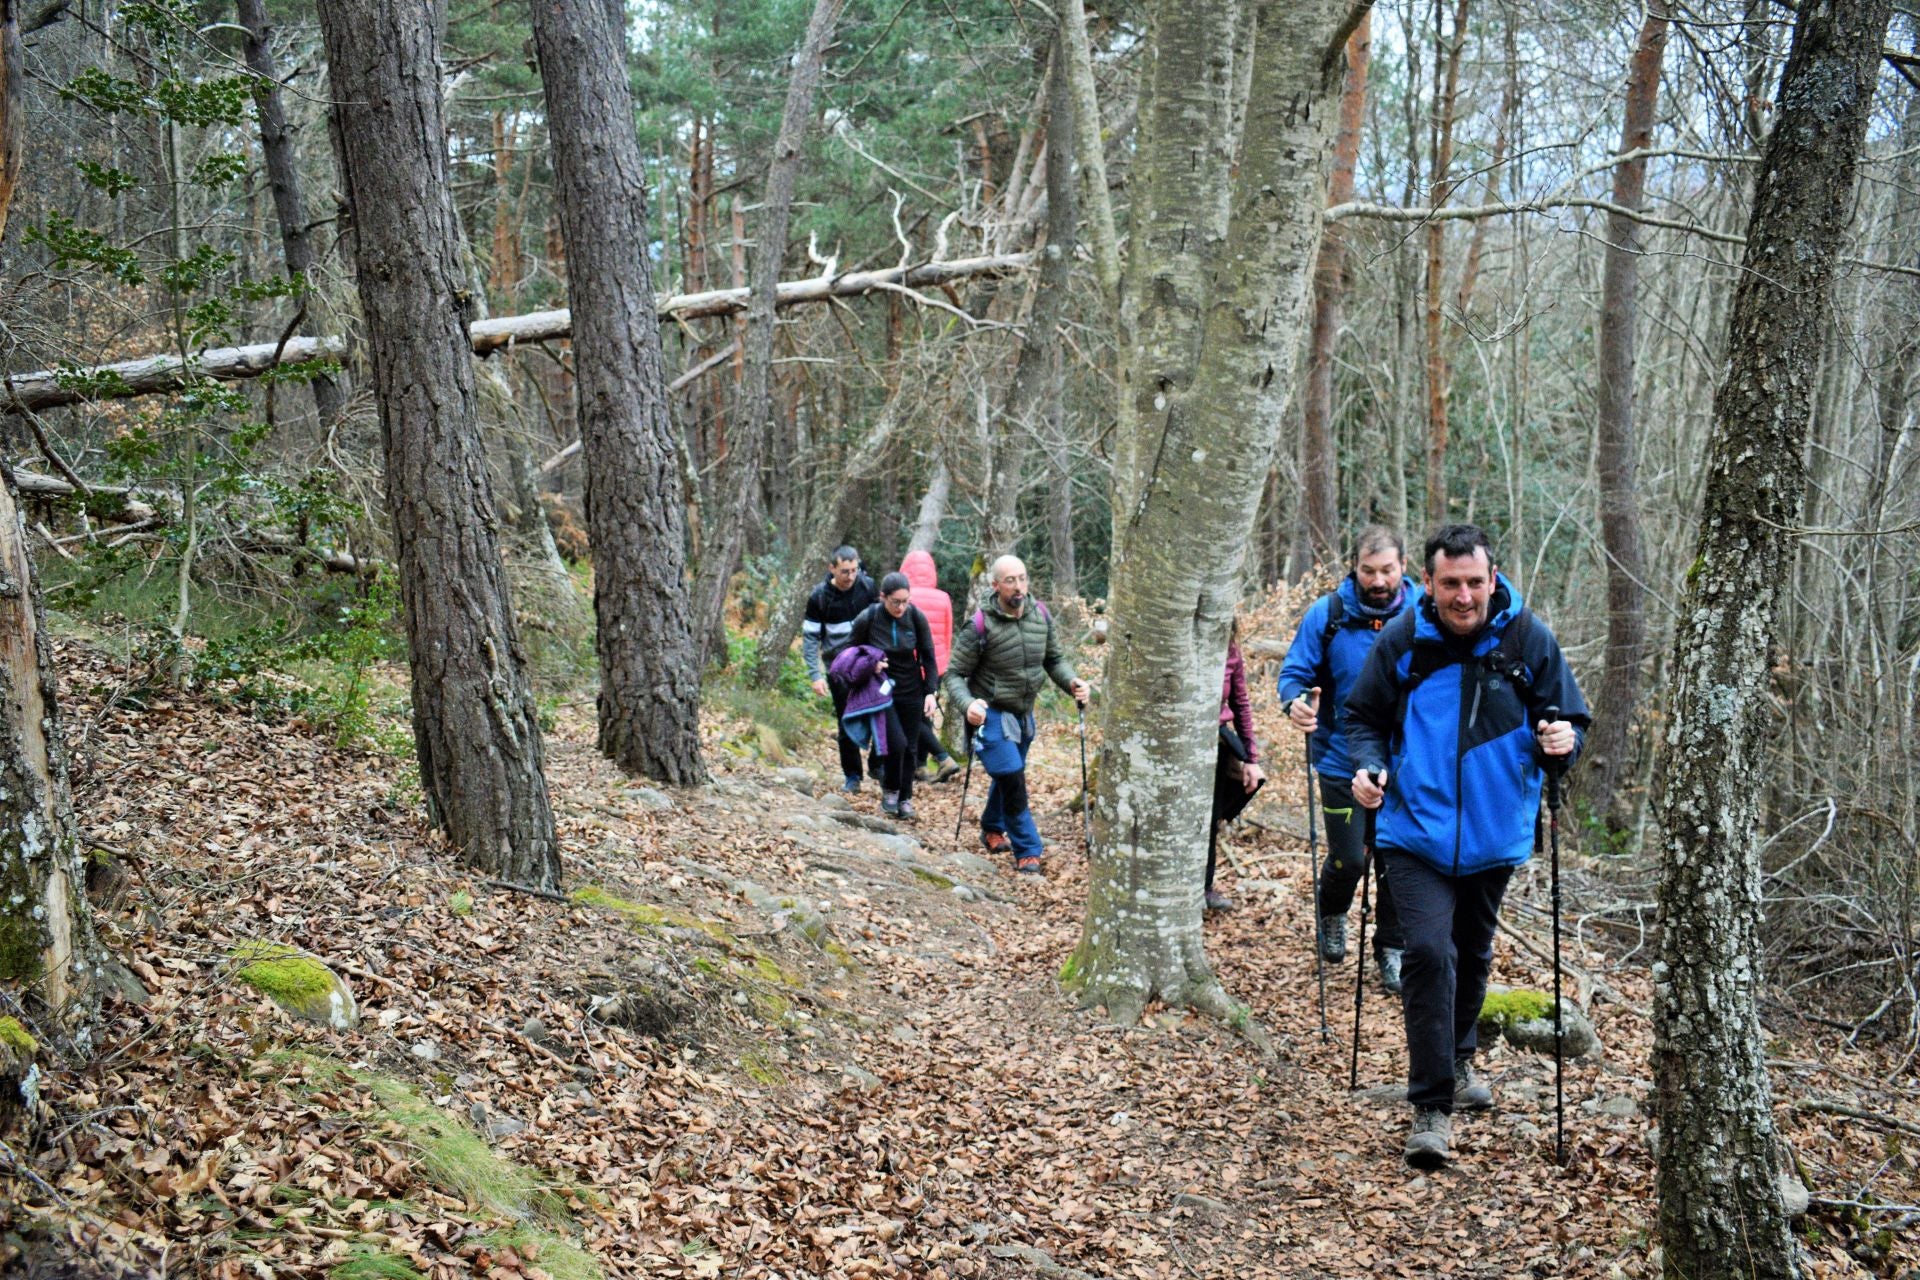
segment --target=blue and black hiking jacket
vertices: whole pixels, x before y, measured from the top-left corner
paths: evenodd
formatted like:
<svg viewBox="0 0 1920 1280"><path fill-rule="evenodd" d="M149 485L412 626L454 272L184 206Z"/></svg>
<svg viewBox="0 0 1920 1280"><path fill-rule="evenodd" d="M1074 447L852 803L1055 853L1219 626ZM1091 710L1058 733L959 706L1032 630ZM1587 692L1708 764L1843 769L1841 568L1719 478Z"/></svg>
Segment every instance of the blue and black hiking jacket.
<svg viewBox="0 0 1920 1280"><path fill-rule="evenodd" d="M1430 596L1386 626L1344 704L1343 729L1355 770L1389 770L1388 791L1377 821L1377 845L1416 855L1446 874L1460 875L1525 863L1529 858L1545 770L1533 727L1552 705L1576 730L1575 759L1583 748L1591 717L1570 668L1547 625L1524 611L1520 594L1504 576L1498 576L1486 625L1468 641L1443 631ZM1513 642L1501 643L1512 627Z"/></svg>
<svg viewBox="0 0 1920 1280"><path fill-rule="evenodd" d="M1310 605L1288 650L1278 679L1278 694L1283 707L1315 686L1320 687L1319 725L1311 741L1313 763L1323 775L1345 782L1354 774L1340 726L1341 708L1386 623L1413 607L1422 596L1420 585L1405 579L1399 601L1381 610L1364 604L1351 573L1330 593ZM1328 633L1333 598L1340 599L1340 616L1330 638Z"/></svg>

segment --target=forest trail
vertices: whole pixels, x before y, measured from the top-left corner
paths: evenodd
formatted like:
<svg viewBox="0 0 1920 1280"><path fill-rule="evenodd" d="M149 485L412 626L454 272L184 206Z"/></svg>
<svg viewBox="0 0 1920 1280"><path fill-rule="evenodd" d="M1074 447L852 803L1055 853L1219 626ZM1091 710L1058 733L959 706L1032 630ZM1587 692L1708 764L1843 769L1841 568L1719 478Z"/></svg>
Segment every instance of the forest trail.
<svg viewBox="0 0 1920 1280"><path fill-rule="evenodd" d="M1234 834L1223 884L1240 909L1207 925L1215 965L1278 1045L1268 1061L1225 1026L1164 1009L1122 1032L1075 1008L1053 980L1077 935L1085 874L1077 814L1078 745L1064 717L1046 722L1034 756L1035 805L1050 846L1046 880L1018 879L951 836L961 780L920 789L917 826L880 823L871 787L852 803L795 789L803 774L754 759L755 725L709 720L713 785L668 796L628 781L594 752L590 701L560 706L547 742L572 904L500 890L472 877L408 813L407 783L391 757L336 749L299 723L268 725L198 695L155 696L94 650L63 653L79 811L91 837L127 852L132 874L102 910L114 945L153 994L109 1009L106 1054L83 1073L52 1073L34 1140L0 1178L0 1229L23 1231L25 1274L329 1277L372 1275L737 1276L1653 1276L1644 1017L1599 1004L1605 1060L1568 1067L1569 1170L1552 1168L1552 1063L1502 1047L1484 1059L1500 1108L1459 1122L1454 1166L1424 1177L1401 1165L1405 1108L1347 1094L1353 964L1329 967L1330 1041L1319 1040L1296 744L1269 751L1278 778ZM247 938L290 943L327 960L355 990L361 1022L348 1033L294 1023L231 977L230 951ZM1883 1198L1909 1194L1913 1162L1872 1130L1785 1111L1796 1153L1822 1189L1875 1183ZM1396 1010L1368 977L1361 1084L1393 1085L1404 1070ZM1864 1055L1825 1045L1792 1050L1821 1093L1883 1074ZM1550 975L1503 937L1494 979L1538 985ZM1813 1275L1867 1274L1832 1237L1816 1249ZM1641 1010L1650 1000L1644 972L1624 967L1605 977ZM1858 1105L1913 1113L1913 1098L1886 1093ZM799 744L794 758L825 767L832 745ZM55 1271L59 1257L97 1256L99 1270ZM446 1137L480 1130L492 1157ZM381 1258L412 1271L341 1270ZM1515 906L1543 886L1515 881Z"/></svg>

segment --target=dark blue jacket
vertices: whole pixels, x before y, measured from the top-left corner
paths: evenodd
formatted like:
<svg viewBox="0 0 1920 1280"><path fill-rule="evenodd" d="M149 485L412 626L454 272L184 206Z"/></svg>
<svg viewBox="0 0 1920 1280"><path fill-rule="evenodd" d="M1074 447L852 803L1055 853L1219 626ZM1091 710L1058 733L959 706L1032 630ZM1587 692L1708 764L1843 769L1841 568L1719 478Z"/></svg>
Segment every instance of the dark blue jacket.
<svg viewBox="0 0 1920 1280"><path fill-rule="evenodd" d="M1311 605L1302 620L1282 666L1277 687L1282 706L1322 682L1322 667L1331 677L1331 688L1323 687L1319 707L1319 726L1312 738L1313 763L1324 775L1345 782L1354 774L1339 723L1341 708L1384 625L1419 601L1422 587L1407 579L1399 603L1385 609L1374 609L1362 603L1354 577L1350 574L1334 589L1344 607L1340 627L1329 643L1325 640L1330 596L1322 596Z"/></svg>
<svg viewBox="0 0 1920 1280"><path fill-rule="evenodd" d="M1500 575L1490 602L1488 625L1468 641L1442 631L1430 597L1386 626L1345 702L1343 728L1355 769L1389 769L1388 791L1378 819L1376 845L1416 855L1446 874L1462 875L1528 861L1544 775L1533 727L1551 704L1576 728L1576 759L1591 721L1586 704L1560 648L1544 622L1531 617L1519 658L1525 667L1525 693L1492 665L1501 639L1522 608L1520 593ZM1413 672L1431 666L1431 673L1416 679Z"/></svg>

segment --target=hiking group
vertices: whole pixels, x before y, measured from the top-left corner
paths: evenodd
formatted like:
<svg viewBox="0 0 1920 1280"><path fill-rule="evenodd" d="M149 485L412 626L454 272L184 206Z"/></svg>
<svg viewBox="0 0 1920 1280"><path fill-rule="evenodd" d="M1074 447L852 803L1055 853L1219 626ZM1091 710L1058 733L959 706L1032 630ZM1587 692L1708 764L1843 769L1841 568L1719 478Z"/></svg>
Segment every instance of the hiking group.
<svg viewBox="0 0 1920 1280"><path fill-rule="evenodd" d="M1591 723L1586 704L1558 643L1500 568L1486 532L1468 523L1435 530L1424 546L1425 586L1408 578L1405 541L1378 524L1361 530L1343 581L1308 608L1287 651L1276 690L1291 725L1307 737L1309 804L1316 775L1328 850L1314 877L1316 964L1344 962L1351 901L1371 871L1378 907L1373 954L1383 988L1401 998L1413 1118L1404 1155L1415 1167L1436 1168L1450 1159L1452 1114L1491 1108L1493 1090L1474 1069L1478 1014L1484 1001L1500 904L1512 873L1539 850L1542 784L1572 765ZM863 770L882 780L884 811L911 820L915 760L931 759L943 780L957 769L932 730L939 689L964 716L967 752L990 776L979 838L1023 874L1041 874L1045 849L1029 804L1024 765L1035 734L1034 701L1049 678L1084 708L1091 690L1068 663L1049 610L1030 595L1026 565L1009 555L992 563L985 602L953 633L951 600L937 588L931 557L917 551L875 588L851 547L841 547L807 605L803 647L815 691L834 700L845 791L858 791ZM1218 831L1265 785L1236 621L1223 671L1212 809L1202 900L1208 912L1232 909L1214 885Z"/></svg>

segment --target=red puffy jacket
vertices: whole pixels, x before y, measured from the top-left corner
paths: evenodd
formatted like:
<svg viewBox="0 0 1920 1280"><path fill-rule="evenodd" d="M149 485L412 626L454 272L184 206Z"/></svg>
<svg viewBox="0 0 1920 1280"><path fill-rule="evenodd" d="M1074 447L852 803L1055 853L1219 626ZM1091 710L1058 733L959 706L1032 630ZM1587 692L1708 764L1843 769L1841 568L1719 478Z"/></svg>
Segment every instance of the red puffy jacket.
<svg viewBox="0 0 1920 1280"><path fill-rule="evenodd" d="M937 586L937 571L931 555L924 551L912 551L907 556L899 569L911 582L910 600L927 618L932 637L938 669L943 674L947 668L952 639L953 609L950 596Z"/></svg>

